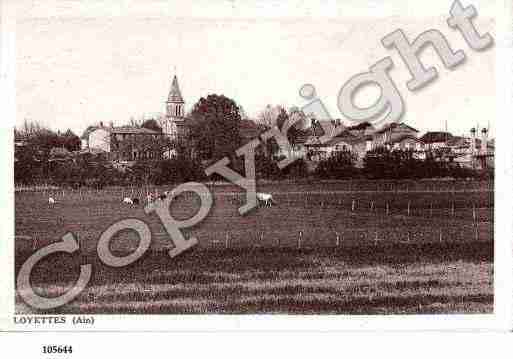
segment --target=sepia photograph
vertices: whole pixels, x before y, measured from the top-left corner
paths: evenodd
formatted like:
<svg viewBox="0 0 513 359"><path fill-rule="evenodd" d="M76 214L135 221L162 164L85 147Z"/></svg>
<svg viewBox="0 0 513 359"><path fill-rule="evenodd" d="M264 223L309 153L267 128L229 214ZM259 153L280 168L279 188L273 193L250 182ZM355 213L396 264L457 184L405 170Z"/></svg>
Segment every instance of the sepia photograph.
<svg viewBox="0 0 513 359"><path fill-rule="evenodd" d="M115 1L19 1L11 4L15 12L15 124L12 133L14 209L14 324L25 325L34 314L49 318L71 315L86 323L102 315L182 315L194 314L285 315L490 315L494 313L494 227L496 108L496 26L494 1L437 1L413 5L403 1L337 1L321 6L294 7L287 1L200 1L189 3L159 0Z"/></svg>

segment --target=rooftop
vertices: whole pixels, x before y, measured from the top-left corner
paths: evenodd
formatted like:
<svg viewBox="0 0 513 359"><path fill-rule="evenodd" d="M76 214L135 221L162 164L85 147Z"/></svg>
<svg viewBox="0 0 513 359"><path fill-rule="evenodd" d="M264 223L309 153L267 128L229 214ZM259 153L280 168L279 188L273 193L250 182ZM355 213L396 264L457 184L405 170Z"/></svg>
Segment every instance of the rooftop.
<svg viewBox="0 0 513 359"><path fill-rule="evenodd" d="M431 131L433 132L428 132L421 137L421 141L425 143L426 144L435 143L446 142L453 138L452 133L440 131Z"/></svg>

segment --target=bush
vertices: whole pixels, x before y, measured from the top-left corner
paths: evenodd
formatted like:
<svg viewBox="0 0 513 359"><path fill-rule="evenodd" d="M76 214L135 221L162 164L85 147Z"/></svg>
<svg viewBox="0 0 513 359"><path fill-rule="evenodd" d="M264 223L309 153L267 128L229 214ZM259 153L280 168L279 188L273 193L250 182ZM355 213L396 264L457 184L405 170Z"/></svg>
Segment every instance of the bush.
<svg viewBox="0 0 513 359"><path fill-rule="evenodd" d="M358 172L355 166L356 156L352 152L346 151L342 151L336 153L328 158L319 162L318 166L315 171L315 175L320 178L324 179L328 179L351 178L356 176Z"/></svg>

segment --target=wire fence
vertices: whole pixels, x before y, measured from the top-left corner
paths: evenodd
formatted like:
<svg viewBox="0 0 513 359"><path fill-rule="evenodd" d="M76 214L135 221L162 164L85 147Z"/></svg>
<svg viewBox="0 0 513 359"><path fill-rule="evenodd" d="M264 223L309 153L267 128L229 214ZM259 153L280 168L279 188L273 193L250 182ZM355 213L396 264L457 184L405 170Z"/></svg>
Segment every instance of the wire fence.
<svg viewBox="0 0 513 359"><path fill-rule="evenodd" d="M488 187L479 182L467 191L456 190L449 193L441 191L407 191L397 190L348 192L339 188L326 190L310 186L308 192L296 187L276 189L272 194L276 204L270 208L258 208L260 217L254 222L241 220L236 209L245 203L245 193L229 191L225 188L214 190L214 207L210 219L210 224L193 232L202 248L275 247L291 248L340 247L358 245L373 245L458 242L463 241L493 241L493 192L489 192ZM124 206L121 202L123 197L145 197L147 193L161 193L172 188L162 187L109 187L103 190L83 189L58 189L49 187L36 191L21 191L16 194L16 246L33 250L58 239L55 234L63 228L71 230L83 240L82 245L93 249L101 231L106 229L115 219L146 216L142 205L137 207ZM158 228L153 234L156 245L162 247L172 246L169 236ZM189 192L181 195L189 210L201 204L195 194ZM24 226L28 217L38 218L37 226ZM49 210L48 197L55 197L57 204ZM384 181L379 188L386 188Z"/></svg>

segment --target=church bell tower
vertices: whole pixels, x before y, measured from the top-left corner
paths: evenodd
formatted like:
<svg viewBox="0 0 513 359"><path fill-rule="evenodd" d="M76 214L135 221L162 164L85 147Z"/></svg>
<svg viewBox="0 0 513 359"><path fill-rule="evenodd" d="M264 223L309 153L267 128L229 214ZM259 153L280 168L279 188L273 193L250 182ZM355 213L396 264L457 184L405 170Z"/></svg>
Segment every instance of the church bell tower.
<svg viewBox="0 0 513 359"><path fill-rule="evenodd" d="M176 74L173 79L166 103L166 119L163 128L163 132L167 135L171 137L176 138L183 135L184 127L184 122L185 112L184 107L185 103L182 96L179 86Z"/></svg>

